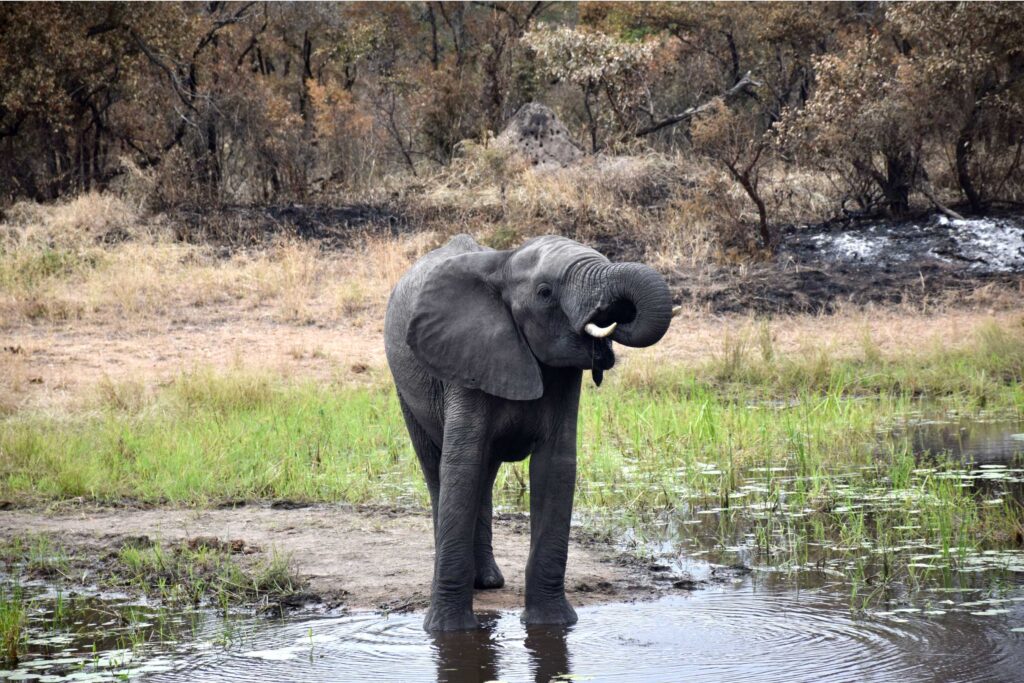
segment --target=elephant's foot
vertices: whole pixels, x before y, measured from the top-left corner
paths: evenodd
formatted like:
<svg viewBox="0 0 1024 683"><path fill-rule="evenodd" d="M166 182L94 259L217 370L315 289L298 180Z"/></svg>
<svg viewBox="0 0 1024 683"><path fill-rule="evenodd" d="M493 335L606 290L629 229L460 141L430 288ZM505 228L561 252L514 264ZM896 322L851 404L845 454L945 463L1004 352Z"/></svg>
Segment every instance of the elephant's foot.
<svg viewBox="0 0 1024 683"><path fill-rule="evenodd" d="M457 610L443 609L432 606L428 609L423 626L426 631L446 631L469 630L478 628L479 624L471 609L467 608Z"/></svg>
<svg viewBox="0 0 1024 683"><path fill-rule="evenodd" d="M529 601L521 617L522 623L530 625L540 625L544 624L557 625L568 625L575 624L578 620L576 612L563 595L561 598L537 602L533 604Z"/></svg>
<svg viewBox="0 0 1024 683"><path fill-rule="evenodd" d="M485 558L478 558L476 561L476 569L474 581L474 587L477 589L497 589L503 587L505 582L503 575L492 556Z"/></svg>

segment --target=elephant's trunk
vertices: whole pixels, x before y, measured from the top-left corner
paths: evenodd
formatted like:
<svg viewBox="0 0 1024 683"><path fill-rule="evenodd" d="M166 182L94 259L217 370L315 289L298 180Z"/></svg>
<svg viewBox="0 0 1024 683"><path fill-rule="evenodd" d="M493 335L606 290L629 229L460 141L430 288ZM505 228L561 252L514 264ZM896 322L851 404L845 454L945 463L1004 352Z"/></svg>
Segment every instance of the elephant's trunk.
<svg viewBox="0 0 1024 683"><path fill-rule="evenodd" d="M672 304L670 292L664 278L652 269L642 264L624 263L609 265L607 281L609 303L604 307L604 315L611 320L592 320L599 324L619 322L611 338L616 342L633 347L647 347L659 341L668 329L672 315Z"/></svg>
<svg viewBox="0 0 1024 683"><path fill-rule="evenodd" d="M607 338L627 346L644 347L656 343L667 331L672 315L671 297L665 280L654 270L644 265L633 263L612 264L603 259L601 261L591 260L578 264L572 278L575 282L563 304L578 333L597 338Z"/></svg>

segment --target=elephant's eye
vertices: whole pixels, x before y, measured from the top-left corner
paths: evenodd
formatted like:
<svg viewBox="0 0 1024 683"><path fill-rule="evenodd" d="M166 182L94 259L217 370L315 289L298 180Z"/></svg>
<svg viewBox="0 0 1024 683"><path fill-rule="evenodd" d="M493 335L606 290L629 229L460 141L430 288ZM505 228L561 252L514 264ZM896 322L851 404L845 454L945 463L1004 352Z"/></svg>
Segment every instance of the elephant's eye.
<svg viewBox="0 0 1024 683"><path fill-rule="evenodd" d="M549 299L552 294L552 289L550 285L546 284L540 284L537 290L537 294L540 298L545 299Z"/></svg>

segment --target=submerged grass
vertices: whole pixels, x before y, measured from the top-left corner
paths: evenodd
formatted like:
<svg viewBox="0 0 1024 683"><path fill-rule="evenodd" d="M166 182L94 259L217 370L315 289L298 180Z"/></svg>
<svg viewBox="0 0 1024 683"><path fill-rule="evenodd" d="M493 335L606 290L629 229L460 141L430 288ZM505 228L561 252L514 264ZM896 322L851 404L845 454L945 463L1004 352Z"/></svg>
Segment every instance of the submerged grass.
<svg viewBox="0 0 1024 683"><path fill-rule="evenodd" d="M239 555L245 549L212 537L197 537L173 544L162 544L145 536L129 538L114 550L70 556L58 542L43 534L11 538L0 544L0 561L6 574L54 581L59 585L78 585L84 576L89 576L91 584L142 594L160 601L165 605L183 607L209 605L225 610L238 605L254 605L262 609L272 608L304 587L288 556L273 551L267 554ZM14 604L24 601L19 593L9 600L0 587L0 627L13 622ZM59 592L55 602L53 618L55 624L61 621L62 596ZM45 559L41 561L40 551L45 552Z"/></svg>
<svg viewBox="0 0 1024 683"><path fill-rule="evenodd" d="M0 663L15 664L18 660L24 637L24 631L26 624L26 613L24 601L17 587L7 589L0 585Z"/></svg>

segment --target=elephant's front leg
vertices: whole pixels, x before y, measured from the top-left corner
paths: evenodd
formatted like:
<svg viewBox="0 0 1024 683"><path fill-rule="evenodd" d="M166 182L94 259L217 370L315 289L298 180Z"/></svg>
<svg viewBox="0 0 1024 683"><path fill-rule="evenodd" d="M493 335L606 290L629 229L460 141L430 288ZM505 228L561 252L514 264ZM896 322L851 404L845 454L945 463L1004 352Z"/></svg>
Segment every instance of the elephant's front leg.
<svg viewBox="0 0 1024 683"><path fill-rule="evenodd" d="M478 623L472 612L472 605L475 564L474 539L481 497L481 488L487 467L483 456L486 436L485 417L466 410L453 410L449 409L450 419L446 422L439 474L440 483L435 532L435 569L431 602L424 624L425 630L440 631L476 628Z"/></svg>
<svg viewBox="0 0 1024 683"><path fill-rule="evenodd" d="M565 596L565 577L571 517L576 475L575 430L575 414L572 423L566 426L559 437L535 451L530 462L531 512L531 549L526 572L526 601L522 622L529 624L574 624L578 617Z"/></svg>

